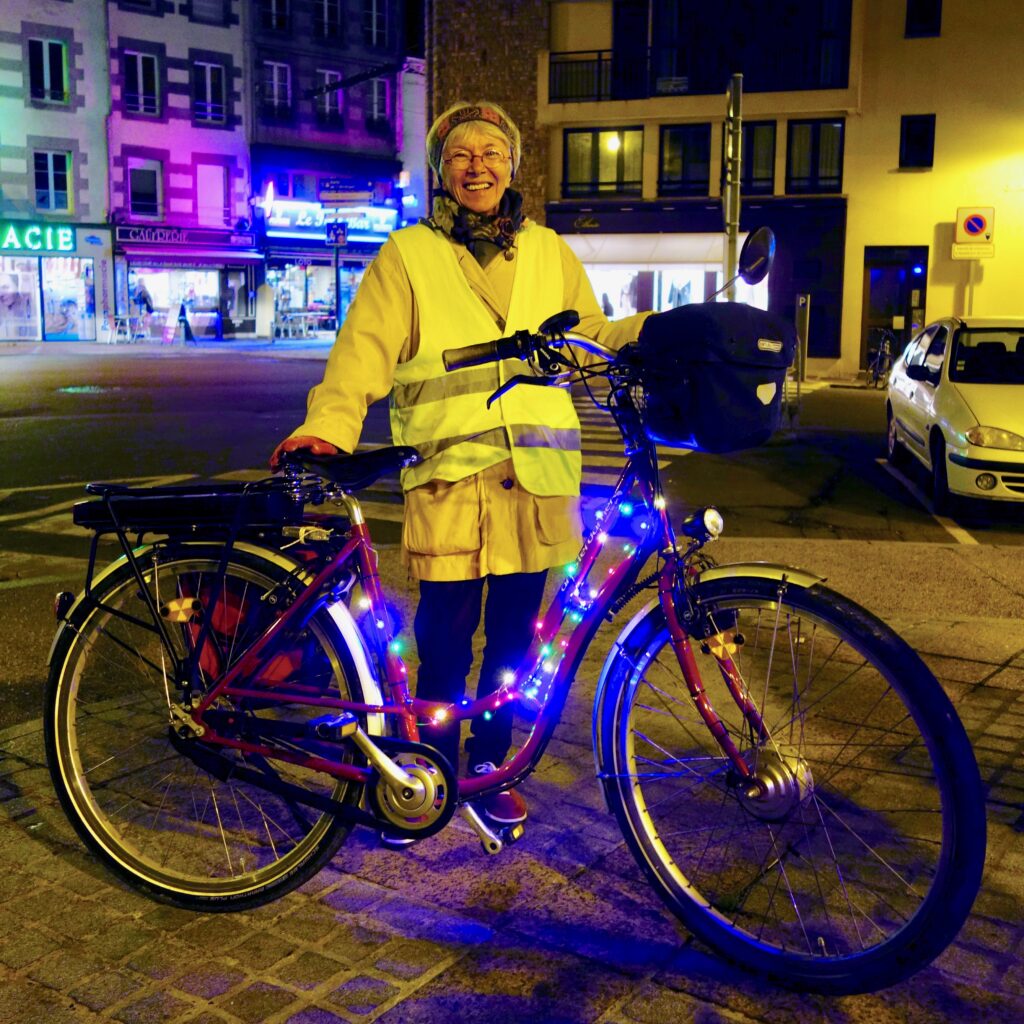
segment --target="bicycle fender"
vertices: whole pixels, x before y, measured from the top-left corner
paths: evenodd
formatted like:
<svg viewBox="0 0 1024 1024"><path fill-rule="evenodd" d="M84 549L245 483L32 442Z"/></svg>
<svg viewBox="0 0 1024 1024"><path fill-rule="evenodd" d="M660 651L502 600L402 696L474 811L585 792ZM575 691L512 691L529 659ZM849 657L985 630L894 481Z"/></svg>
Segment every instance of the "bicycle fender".
<svg viewBox="0 0 1024 1024"><path fill-rule="evenodd" d="M773 580L806 589L824 582L826 578L804 569L779 564L763 562L749 562L747 563L734 563L714 566L701 572L697 578L697 582L708 582L719 579L745 577L751 577Z"/></svg>
<svg viewBox="0 0 1024 1024"><path fill-rule="evenodd" d="M635 635L643 626L649 615L660 607L659 598L654 598L642 607L620 632L612 644L603 664L596 687L592 718L592 740L596 774L601 783L601 790L607 811L611 814L612 810L608 795L608 782L602 778L603 770L601 760L601 754L603 747L603 721L602 707L608 687L610 675L621 657L630 658L635 642Z"/></svg>

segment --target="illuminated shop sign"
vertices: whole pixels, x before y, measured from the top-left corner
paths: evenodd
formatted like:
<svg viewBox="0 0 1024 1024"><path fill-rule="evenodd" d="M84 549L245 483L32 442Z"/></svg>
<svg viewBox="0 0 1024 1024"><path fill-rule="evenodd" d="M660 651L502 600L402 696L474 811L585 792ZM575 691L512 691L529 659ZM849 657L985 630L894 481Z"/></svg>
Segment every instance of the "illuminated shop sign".
<svg viewBox="0 0 1024 1024"><path fill-rule="evenodd" d="M74 226L24 221L0 220L0 252L73 252L76 247L76 235Z"/></svg>
<svg viewBox="0 0 1024 1024"><path fill-rule="evenodd" d="M326 226L330 223L345 223L348 242L383 242L397 225L398 210L390 207L361 205L326 209L319 204L292 200L274 200L266 214L266 233L268 237L282 237L326 241Z"/></svg>
<svg viewBox="0 0 1024 1024"><path fill-rule="evenodd" d="M223 230L154 226L129 226L125 225L116 227L115 239L119 243L137 243L187 245L234 246L253 247L255 237L250 233Z"/></svg>

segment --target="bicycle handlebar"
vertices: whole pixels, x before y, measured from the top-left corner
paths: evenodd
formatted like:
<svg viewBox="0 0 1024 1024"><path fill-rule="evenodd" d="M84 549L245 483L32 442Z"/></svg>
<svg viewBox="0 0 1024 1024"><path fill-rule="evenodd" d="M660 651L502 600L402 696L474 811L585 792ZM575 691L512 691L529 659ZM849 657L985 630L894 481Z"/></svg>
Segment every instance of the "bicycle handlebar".
<svg viewBox="0 0 1024 1024"><path fill-rule="evenodd" d="M460 348L443 350L442 359L446 370L450 371L512 358L527 359L536 346L536 339L541 343L547 340L543 335L533 335L525 329L509 336Z"/></svg>
<svg viewBox="0 0 1024 1024"><path fill-rule="evenodd" d="M509 336L460 348L443 350L442 359L446 370L450 371L511 358L528 359L539 349L548 345L559 345L569 343L607 360L614 360L617 353L595 341L581 338L565 338L564 333L580 321L575 311L568 310L553 316L544 322L536 333L520 330Z"/></svg>

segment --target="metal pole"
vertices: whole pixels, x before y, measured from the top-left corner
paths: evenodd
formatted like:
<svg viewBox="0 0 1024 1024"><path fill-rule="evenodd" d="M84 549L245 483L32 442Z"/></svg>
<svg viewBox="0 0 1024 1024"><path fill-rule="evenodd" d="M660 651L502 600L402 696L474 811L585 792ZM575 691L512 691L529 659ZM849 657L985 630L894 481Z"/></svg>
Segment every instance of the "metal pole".
<svg viewBox="0 0 1024 1024"><path fill-rule="evenodd" d="M740 193L742 130L742 74L733 74L727 92L727 115L724 128L725 136L725 179L723 195L723 207L725 223L725 243L724 280L728 282L736 275L738 256L738 240L741 200ZM725 294L728 301L735 301L735 284L728 284Z"/></svg>

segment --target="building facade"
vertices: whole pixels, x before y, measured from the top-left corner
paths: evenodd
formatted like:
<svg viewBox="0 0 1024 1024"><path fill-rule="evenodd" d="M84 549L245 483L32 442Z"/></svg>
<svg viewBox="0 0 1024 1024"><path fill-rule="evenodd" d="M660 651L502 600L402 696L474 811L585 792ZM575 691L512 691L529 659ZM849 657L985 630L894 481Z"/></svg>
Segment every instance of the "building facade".
<svg viewBox="0 0 1024 1024"><path fill-rule="evenodd" d="M693 0L585 0L518 4L495 12L485 40L472 30L472 13L451 0L434 0L429 12L431 50L446 57L431 64L432 110L482 87L508 105L528 138L529 211L562 233L583 259L599 296L615 315L702 299L720 284L723 249L722 181L725 92L732 74L743 74L742 193L741 232L768 223L780 241L775 269L761 292L741 296L792 316L803 295L810 301L809 371L851 374L864 366L875 329L886 326L908 340L916 326L945 313L1013 314L1024 208L1017 151L1024 95L996 84L1009 78L1024 25L1024 8L1012 0L976 5L967 0L821 0L783 5L724 0L712 6ZM999 236L981 249L953 251L958 211L976 208L999 222ZM469 61L448 59L473 45L487 46L485 75ZM522 55L534 47L535 68L525 69Z"/></svg>
<svg viewBox="0 0 1024 1024"><path fill-rule="evenodd" d="M272 301L275 332L307 331L312 321L321 326L335 307L343 319L367 265L402 218L400 107L405 59L403 7L397 0L252 0L249 39L252 121L251 146L258 239L265 252L266 303Z"/></svg>
<svg viewBox="0 0 1024 1024"><path fill-rule="evenodd" d="M108 96L106 25L99 5L45 0L5 0L0 35L0 234L0 340L95 340L111 327L114 307L113 260L110 228L107 221L106 115Z"/></svg>
<svg viewBox="0 0 1024 1024"><path fill-rule="evenodd" d="M196 336L217 336L254 330L254 296L261 259L250 223L251 186L244 81L243 0L110 0L108 6L111 103L109 121L110 217L114 227L118 313L132 317L132 334L156 339L176 330L182 307Z"/></svg>

